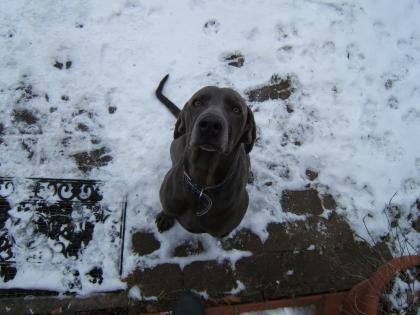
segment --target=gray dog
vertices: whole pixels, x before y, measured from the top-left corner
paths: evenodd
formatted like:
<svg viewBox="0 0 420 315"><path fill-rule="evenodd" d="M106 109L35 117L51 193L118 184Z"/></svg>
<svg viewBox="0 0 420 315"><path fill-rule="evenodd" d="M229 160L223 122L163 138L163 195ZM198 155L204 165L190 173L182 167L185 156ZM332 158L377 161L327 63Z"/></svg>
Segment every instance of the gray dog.
<svg viewBox="0 0 420 315"><path fill-rule="evenodd" d="M239 225L247 209L249 200L246 188L250 166L250 162L248 154L252 149L256 138L256 129L253 113L239 94L231 89L212 86L204 87L194 94L181 110L161 93L168 76L167 74L161 81L156 91L157 98L178 118L175 125L174 136L170 150L172 167L166 175L160 189L160 198L163 209L156 218L156 223L159 231L164 232L172 227L175 219L187 230L193 233L208 233L215 237L224 237Z"/></svg>

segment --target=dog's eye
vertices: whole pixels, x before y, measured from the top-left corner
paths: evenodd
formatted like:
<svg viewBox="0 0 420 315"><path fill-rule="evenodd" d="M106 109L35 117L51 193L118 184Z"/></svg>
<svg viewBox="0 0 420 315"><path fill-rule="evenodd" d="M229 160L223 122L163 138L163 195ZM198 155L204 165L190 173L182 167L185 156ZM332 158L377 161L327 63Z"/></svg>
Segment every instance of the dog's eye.
<svg viewBox="0 0 420 315"><path fill-rule="evenodd" d="M237 106L236 106L232 108L232 111L237 114L240 113L240 108Z"/></svg>
<svg viewBox="0 0 420 315"><path fill-rule="evenodd" d="M202 102L201 104L201 101L197 100L195 100L192 105L195 107L197 107L201 106Z"/></svg>

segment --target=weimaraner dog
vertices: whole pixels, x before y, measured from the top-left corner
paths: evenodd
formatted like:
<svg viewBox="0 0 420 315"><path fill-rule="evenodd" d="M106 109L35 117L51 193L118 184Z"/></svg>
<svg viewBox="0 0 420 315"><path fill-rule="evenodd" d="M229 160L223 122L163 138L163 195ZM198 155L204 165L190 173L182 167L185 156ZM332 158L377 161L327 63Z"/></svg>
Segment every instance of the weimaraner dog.
<svg viewBox="0 0 420 315"><path fill-rule="evenodd" d="M174 114L177 119L170 151L172 166L166 175L160 189L160 198L163 209L156 217L156 223L159 231L163 232L173 227L175 218L188 231L194 233L207 233L215 237L224 237L239 225L246 212L249 201L248 194L246 190L250 166L250 160L248 154L252 149L256 138L256 129L253 113L239 94L230 88L221 88L213 86L204 87L194 94L181 111L178 107L162 94L163 87L168 78L168 74L161 81L156 91L157 98Z"/></svg>

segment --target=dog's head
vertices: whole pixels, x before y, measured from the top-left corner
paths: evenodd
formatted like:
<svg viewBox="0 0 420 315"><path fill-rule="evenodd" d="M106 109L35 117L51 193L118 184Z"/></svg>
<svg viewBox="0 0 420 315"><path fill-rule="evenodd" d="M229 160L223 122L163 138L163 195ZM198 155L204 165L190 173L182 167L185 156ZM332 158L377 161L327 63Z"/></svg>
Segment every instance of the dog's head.
<svg viewBox="0 0 420 315"><path fill-rule="evenodd" d="M252 150L256 136L256 127L252 111L246 104L243 98L236 92L229 88L220 88L213 86L209 86L203 88L196 92L186 104L179 115L178 119L175 126L174 135L175 139L184 134L187 136L187 146L199 148L205 151L213 151L228 155L239 143L243 142L247 154Z"/></svg>

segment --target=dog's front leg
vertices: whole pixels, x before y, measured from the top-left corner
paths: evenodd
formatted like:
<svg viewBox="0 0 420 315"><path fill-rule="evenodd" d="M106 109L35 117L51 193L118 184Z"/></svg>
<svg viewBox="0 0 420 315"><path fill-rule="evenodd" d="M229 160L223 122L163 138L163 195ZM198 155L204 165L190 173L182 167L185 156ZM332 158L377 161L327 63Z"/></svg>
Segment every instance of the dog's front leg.
<svg viewBox="0 0 420 315"><path fill-rule="evenodd" d="M183 195L181 187L183 187L183 183L177 178L182 178L182 173L176 169L172 168L165 177L160 189L160 199L163 210L157 215L155 221L158 229L161 233L166 231L173 227L175 220L184 210L184 201L182 197Z"/></svg>
<svg viewBox="0 0 420 315"><path fill-rule="evenodd" d="M175 223L175 219L173 217L169 216L162 211L156 216L156 217L155 221L159 232L161 233L166 231L170 229L174 224Z"/></svg>

